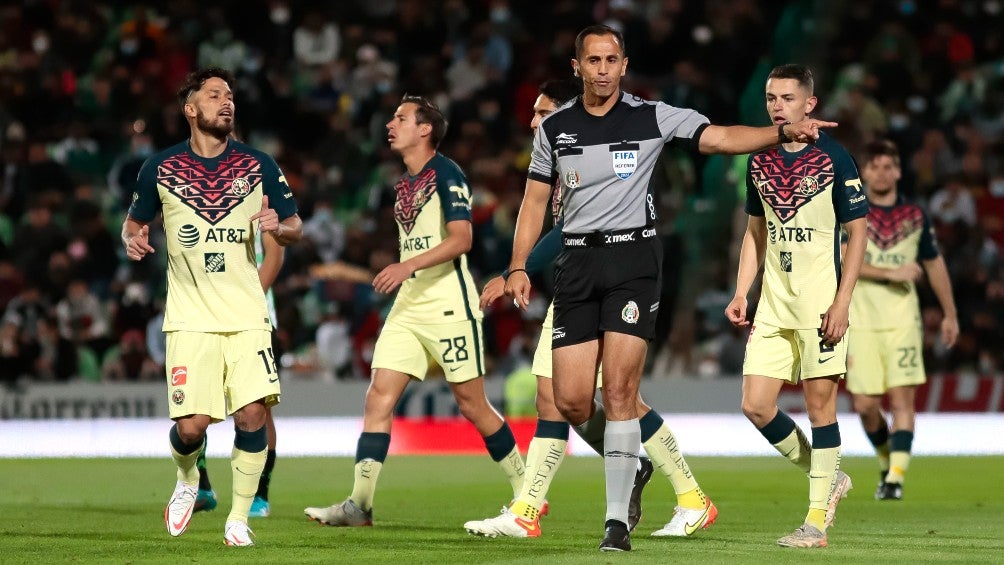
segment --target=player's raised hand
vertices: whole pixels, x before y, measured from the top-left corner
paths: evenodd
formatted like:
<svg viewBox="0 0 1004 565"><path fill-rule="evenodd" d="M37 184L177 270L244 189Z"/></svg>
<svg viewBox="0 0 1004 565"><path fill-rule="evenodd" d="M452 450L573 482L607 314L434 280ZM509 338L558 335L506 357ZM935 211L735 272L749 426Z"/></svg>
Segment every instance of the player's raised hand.
<svg viewBox="0 0 1004 565"><path fill-rule="evenodd" d="M809 118L802 120L802 121L785 125L784 130L787 136L793 141L803 143L814 143L819 137L819 129L837 127L839 123L826 121Z"/></svg>
<svg viewBox="0 0 1004 565"><path fill-rule="evenodd" d="M262 200L261 210L257 213L250 217L250 221L258 220L259 230L263 232L278 232L280 223L277 212L268 206L269 202L267 195L263 195Z"/></svg>
<svg viewBox="0 0 1004 565"><path fill-rule="evenodd" d="M522 269L511 272L505 283L504 293L513 298L516 306L521 309L526 310L528 306L532 286L526 271Z"/></svg>
<svg viewBox="0 0 1004 565"><path fill-rule="evenodd" d="M127 256L130 260L139 261L148 254L155 253L154 248L149 245L149 225L143 225L136 234L127 239L126 250Z"/></svg>
<svg viewBox="0 0 1004 565"><path fill-rule="evenodd" d="M480 308L483 310L496 300L504 295L506 282L502 276L496 276L489 281L485 286L480 297Z"/></svg>
<svg viewBox="0 0 1004 565"><path fill-rule="evenodd" d="M747 307L747 301L745 297L734 297L725 310L725 315L732 324L737 327L744 327L750 324L749 320L746 319Z"/></svg>

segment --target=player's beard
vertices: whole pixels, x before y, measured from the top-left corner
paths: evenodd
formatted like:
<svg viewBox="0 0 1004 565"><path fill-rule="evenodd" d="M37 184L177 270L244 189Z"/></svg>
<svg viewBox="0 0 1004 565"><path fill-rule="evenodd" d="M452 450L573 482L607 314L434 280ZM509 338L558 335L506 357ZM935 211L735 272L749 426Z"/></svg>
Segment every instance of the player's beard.
<svg viewBox="0 0 1004 565"><path fill-rule="evenodd" d="M219 139L224 139L230 135L234 128L234 122L232 118L229 123L218 117L215 123L210 121L203 112L199 110L196 117L196 125L202 131Z"/></svg>

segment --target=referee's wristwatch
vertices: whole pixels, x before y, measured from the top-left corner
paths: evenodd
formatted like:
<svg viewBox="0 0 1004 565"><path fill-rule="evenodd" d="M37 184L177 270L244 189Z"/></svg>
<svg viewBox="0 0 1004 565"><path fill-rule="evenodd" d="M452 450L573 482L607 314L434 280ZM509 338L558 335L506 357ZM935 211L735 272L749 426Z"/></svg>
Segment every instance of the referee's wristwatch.
<svg viewBox="0 0 1004 565"><path fill-rule="evenodd" d="M784 126L791 124L791 122L787 121L778 126L778 139L780 144L793 141L793 139L786 134L784 130Z"/></svg>

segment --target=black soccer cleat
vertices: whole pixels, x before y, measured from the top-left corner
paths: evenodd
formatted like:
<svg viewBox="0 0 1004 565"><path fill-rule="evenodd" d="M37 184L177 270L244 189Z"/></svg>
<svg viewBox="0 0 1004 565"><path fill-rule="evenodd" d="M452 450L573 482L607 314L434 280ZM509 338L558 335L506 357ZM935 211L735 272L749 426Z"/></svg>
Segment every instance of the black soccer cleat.
<svg viewBox="0 0 1004 565"><path fill-rule="evenodd" d="M636 472L634 483L629 502L628 517L628 532L633 531L639 522L642 516L642 493L644 488L650 480L654 470L654 466L648 457L639 456L639 467Z"/></svg>
<svg viewBox="0 0 1004 565"><path fill-rule="evenodd" d="M902 484L900 483L889 482L883 481L879 486L875 494L876 500L902 500Z"/></svg>
<svg viewBox="0 0 1004 565"><path fill-rule="evenodd" d="M605 535L599 546L600 551L631 551L631 544L629 531L624 523L617 520L610 519L605 523Z"/></svg>

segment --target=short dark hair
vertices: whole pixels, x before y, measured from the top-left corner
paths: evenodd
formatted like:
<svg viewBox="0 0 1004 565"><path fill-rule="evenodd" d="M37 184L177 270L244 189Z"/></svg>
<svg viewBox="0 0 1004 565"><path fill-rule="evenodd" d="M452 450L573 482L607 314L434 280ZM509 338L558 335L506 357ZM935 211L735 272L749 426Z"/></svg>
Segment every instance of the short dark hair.
<svg viewBox="0 0 1004 565"><path fill-rule="evenodd" d="M891 157L896 165L900 166L900 155L897 146L892 141L883 139L872 141L866 144L863 153L864 161L865 165L874 159L881 156L887 156Z"/></svg>
<svg viewBox="0 0 1004 565"><path fill-rule="evenodd" d="M580 80L558 79L552 79L542 83L539 87L539 92L543 95L555 102L556 106L560 106L582 93L582 83Z"/></svg>
<svg viewBox="0 0 1004 565"><path fill-rule="evenodd" d="M405 94L402 98L401 104L409 103L417 105L415 115L417 124L422 124L426 123L432 125L432 131L430 140L434 149L438 149L439 145L445 136L448 126L448 122L439 108L425 97L421 96Z"/></svg>
<svg viewBox="0 0 1004 565"><path fill-rule="evenodd" d="M583 49L584 41L587 36L594 35L600 36L607 35L613 35L622 51L622 55L626 55L626 48L623 35L621 32L609 26L601 24L595 24L587 27L580 31L575 40L575 53L576 59L580 59Z"/></svg>
<svg viewBox="0 0 1004 565"><path fill-rule="evenodd" d="M199 91L208 79L213 78L219 78L226 82L229 87L233 88L235 77L230 71L217 67L210 67L197 70L187 75L182 85L177 92L177 96L182 106L186 103L193 92Z"/></svg>
<svg viewBox="0 0 1004 565"><path fill-rule="evenodd" d="M785 64L773 68L769 74L768 79L774 78L781 79L793 79L797 81L799 85L807 89L811 95L814 91L814 80L812 71L807 66L796 64Z"/></svg>

